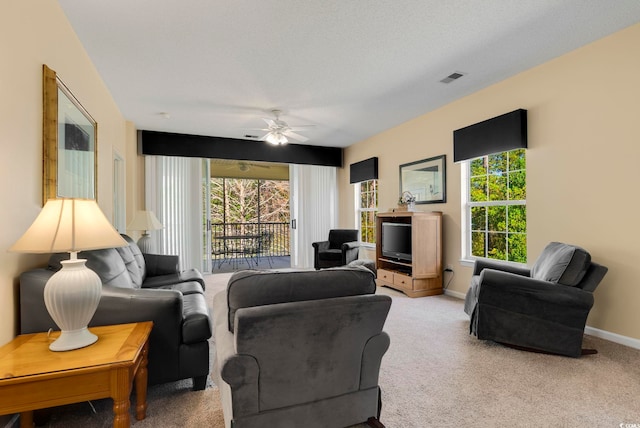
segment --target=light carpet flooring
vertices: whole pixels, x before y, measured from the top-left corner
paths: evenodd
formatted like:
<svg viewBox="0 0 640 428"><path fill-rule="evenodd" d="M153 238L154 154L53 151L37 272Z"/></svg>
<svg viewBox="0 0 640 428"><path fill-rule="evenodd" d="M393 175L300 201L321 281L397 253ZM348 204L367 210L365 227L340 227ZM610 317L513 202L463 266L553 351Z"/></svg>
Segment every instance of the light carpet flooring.
<svg viewBox="0 0 640 428"><path fill-rule="evenodd" d="M577 359L518 351L491 342L479 341L468 333L468 317L463 313L463 301L446 295L412 299L388 288L379 288L378 292L392 296L393 302L385 328L391 338L391 346L383 359L380 376L383 404L381 420L388 428L495 427L552 427L575 428L596 427L609 428L640 425L640 351L590 336L585 336L584 347L597 349L599 353ZM134 427L223 427L223 418L217 389L210 380L205 391L190 392L190 380L149 387L147 419L140 421L131 420ZM110 427L112 423L111 400L99 400L92 403L98 413L93 413L89 403L81 403L56 409L47 426L69 428ZM210 306L213 293L224 288L230 274L207 275L207 298Z"/></svg>

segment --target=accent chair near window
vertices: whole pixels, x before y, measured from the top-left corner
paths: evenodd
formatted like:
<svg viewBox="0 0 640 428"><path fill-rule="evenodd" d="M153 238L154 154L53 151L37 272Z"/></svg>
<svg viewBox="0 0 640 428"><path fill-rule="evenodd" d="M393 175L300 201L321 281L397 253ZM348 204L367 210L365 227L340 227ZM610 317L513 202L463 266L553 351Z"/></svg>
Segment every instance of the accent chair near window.
<svg viewBox="0 0 640 428"><path fill-rule="evenodd" d="M314 250L314 265L315 269L327 268L331 267L344 266L348 264L352 261L358 259L359 251L358 230L354 229L334 229L329 231L329 236L327 241L312 242Z"/></svg>
<svg viewBox="0 0 640 428"><path fill-rule="evenodd" d="M574 357L582 355L582 341L587 317L594 302L593 292L605 275L608 269L592 261L589 253L580 247L556 242L547 245L531 269L504 264L485 259L479 259L475 263L471 285L466 295L464 310L470 317L470 331L480 339L489 340L532 350Z"/></svg>

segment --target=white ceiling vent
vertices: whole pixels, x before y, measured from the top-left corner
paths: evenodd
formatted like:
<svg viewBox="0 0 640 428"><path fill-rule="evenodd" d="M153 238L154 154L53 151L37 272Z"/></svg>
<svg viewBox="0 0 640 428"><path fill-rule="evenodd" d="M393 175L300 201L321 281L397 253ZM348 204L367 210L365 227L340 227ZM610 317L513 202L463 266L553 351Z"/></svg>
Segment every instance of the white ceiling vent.
<svg viewBox="0 0 640 428"><path fill-rule="evenodd" d="M459 72L455 72L443 79L439 81L441 82L444 83L449 83L460 78L466 74L464 73Z"/></svg>

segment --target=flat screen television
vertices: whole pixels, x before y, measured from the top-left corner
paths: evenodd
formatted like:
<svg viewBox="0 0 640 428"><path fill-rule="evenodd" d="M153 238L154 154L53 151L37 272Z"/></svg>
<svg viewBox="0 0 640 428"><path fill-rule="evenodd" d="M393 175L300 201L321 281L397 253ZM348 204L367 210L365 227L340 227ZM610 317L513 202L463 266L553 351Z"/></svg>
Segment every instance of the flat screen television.
<svg viewBox="0 0 640 428"><path fill-rule="evenodd" d="M412 257L411 224L405 223L399 223L383 222L382 224L381 249L383 257L411 263Z"/></svg>

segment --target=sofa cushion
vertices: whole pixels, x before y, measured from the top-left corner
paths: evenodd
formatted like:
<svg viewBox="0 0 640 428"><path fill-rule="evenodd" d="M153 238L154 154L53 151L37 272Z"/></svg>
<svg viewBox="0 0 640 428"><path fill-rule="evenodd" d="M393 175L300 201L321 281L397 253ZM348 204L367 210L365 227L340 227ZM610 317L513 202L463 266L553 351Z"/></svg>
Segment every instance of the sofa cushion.
<svg viewBox="0 0 640 428"><path fill-rule="evenodd" d="M318 254L318 259L321 260L337 261L341 261L342 257L342 250L340 249L329 249L324 251L320 251Z"/></svg>
<svg viewBox="0 0 640 428"><path fill-rule="evenodd" d="M130 250L137 263L139 271L141 275L142 282L144 282L146 278L147 273L146 272L146 265L144 257L140 249L132 238L125 234L120 235L128 242Z"/></svg>
<svg viewBox="0 0 640 428"><path fill-rule="evenodd" d="M227 301L229 310L228 319L228 330L234 332L234 319L236 311L241 308L288 302L313 300L375 293L376 285L372 272L363 267L341 267L312 271L242 271L234 273L229 280L227 287Z"/></svg>
<svg viewBox="0 0 640 428"><path fill-rule="evenodd" d="M121 257L128 271L132 281L134 288L140 288L142 284L143 280L143 273L140 269L140 267L133 254L129 246L115 248Z"/></svg>
<svg viewBox="0 0 640 428"><path fill-rule="evenodd" d="M161 289L165 289L177 291L184 295L195 294L204 294L204 290L200 283L196 281L180 282L178 275L172 275L174 282L167 284L155 287L148 287L150 288ZM157 276L152 279L158 278ZM169 277L168 275L164 277Z"/></svg>
<svg viewBox="0 0 640 428"><path fill-rule="evenodd" d="M531 277L535 279L556 283L569 286L577 286L583 278L591 262L591 256L587 251L580 247L557 242L550 242L545 248L535 263L531 271Z"/></svg>

